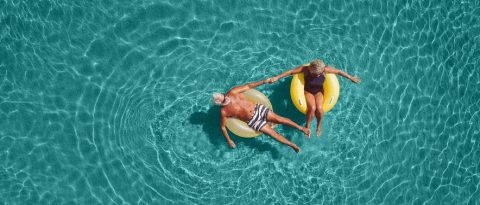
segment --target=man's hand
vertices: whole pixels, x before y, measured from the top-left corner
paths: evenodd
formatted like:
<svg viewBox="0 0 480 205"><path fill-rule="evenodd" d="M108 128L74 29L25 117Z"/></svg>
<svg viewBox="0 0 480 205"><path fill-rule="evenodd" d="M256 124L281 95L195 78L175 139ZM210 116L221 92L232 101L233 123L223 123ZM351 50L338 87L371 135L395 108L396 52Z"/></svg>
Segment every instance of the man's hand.
<svg viewBox="0 0 480 205"><path fill-rule="evenodd" d="M279 78L273 77L269 78L268 77L265 81L266 83L271 84L279 80L277 79Z"/></svg>
<svg viewBox="0 0 480 205"><path fill-rule="evenodd" d="M355 76L356 77L352 77L351 80L352 82L357 83L357 84L361 82L360 78L359 78Z"/></svg>
<svg viewBox="0 0 480 205"><path fill-rule="evenodd" d="M235 143L231 140L229 140L228 143L230 147L231 149L232 147L232 149L236 147Z"/></svg>

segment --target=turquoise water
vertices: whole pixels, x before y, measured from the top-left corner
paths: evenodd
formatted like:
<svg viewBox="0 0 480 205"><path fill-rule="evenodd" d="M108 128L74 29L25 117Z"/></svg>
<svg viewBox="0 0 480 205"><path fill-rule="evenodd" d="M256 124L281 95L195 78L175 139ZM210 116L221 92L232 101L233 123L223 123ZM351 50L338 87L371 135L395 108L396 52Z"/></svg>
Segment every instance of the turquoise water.
<svg viewBox="0 0 480 205"><path fill-rule="evenodd" d="M478 204L480 200L480 72L480 2L475 0L465 1L381 1L235 1L229 0L173 1L42 1L0 0L0 204L393 204ZM300 155L264 135L251 140L232 136L238 148L229 149L219 129L219 108L211 105L211 92L224 92L233 86L266 78L313 59L321 58L327 63L363 79L359 86L340 78L341 95L336 107L325 115L322 136L308 140L292 128L280 126L275 129L302 148ZM289 78L258 88L271 99L275 112L304 125L305 117L295 109L289 99Z"/></svg>

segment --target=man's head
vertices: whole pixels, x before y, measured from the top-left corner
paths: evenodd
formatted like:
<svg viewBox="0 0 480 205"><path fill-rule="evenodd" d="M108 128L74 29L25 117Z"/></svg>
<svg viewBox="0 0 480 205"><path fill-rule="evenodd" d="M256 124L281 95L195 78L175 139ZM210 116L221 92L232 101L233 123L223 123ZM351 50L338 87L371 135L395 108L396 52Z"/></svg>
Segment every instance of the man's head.
<svg viewBox="0 0 480 205"><path fill-rule="evenodd" d="M309 73L313 75L319 75L323 73L326 66L326 64L321 60L320 60L316 59L318 60L313 60L310 64L308 68Z"/></svg>
<svg viewBox="0 0 480 205"><path fill-rule="evenodd" d="M215 105L219 105L222 106L226 105L230 103L230 98L223 94L219 93L213 93L212 96L212 100Z"/></svg>

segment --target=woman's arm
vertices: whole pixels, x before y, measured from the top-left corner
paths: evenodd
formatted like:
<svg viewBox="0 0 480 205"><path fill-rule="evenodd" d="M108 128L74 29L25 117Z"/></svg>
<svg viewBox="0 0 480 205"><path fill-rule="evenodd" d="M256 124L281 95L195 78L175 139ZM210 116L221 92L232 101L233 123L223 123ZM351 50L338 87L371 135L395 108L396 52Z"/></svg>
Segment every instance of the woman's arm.
<svg viewBox="0 0 480 205"><path fill-rule="evenodd" d="M266 80L267 83L272 83L278 81L278 80L287 76L302 72L304 66L303 65L298 67L297 67L291 70L285 72L281 74L274 77L268 78Z"/></svg>
<svg viewBox="0 0 480 205"><path fill-rule="evenodd" d="M351 76L345 72L330 66L328 66L325 68L325 72L328 73L330 73L337 74L350 80L355 83L360 83L361 80L357 77L355 76Z"/></svg>

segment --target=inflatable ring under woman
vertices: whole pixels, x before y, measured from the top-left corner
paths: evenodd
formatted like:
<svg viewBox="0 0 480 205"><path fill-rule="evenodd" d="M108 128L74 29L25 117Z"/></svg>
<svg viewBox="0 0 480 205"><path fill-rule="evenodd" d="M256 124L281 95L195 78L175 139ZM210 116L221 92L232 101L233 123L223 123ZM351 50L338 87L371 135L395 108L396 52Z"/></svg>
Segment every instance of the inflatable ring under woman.
<svg viewBox="0 0 480 205"><path fill-rule="evenodd" d="M261 134L261 133L254 130L247 125L247 123L235 118L228 118L226 122L226 127L233 133L238 136L245 138L253 138ZM252 89L251 89L244 92L243 93L247 100L251 101L251 102L265 105L267 107L271 110L273 110L270 102L268 98L262 93L256 90Z"/></svg>
<svg viewBox="0 0 480 205"><path fill-rule="evenodd" d="M330 111L335 105L338 99L340 92L340 87L339 82L335 74L326 74L324 84L323 83L324 93L323 91L324 97L323 108L325 113ZM304 93L304 88L305 82L303 73L297 73L299 74L294 74L291 82L290 91L291 98L293 103L298 110L304 114L306 114L307 108L306 99Z"/></svg>

